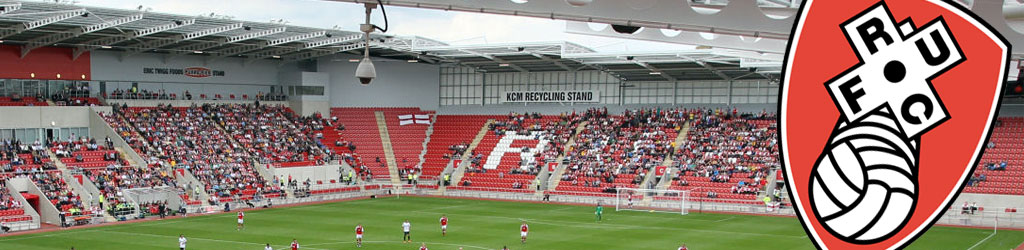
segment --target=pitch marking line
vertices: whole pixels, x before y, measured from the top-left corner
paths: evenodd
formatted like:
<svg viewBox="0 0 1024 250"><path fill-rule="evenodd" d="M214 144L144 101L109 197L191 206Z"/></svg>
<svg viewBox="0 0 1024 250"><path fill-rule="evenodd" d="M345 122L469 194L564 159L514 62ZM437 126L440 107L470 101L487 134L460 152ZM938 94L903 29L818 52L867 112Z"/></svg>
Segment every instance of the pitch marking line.
<svg viewBox="0 0 1024 250"><path fill-rule="evenodd" d="M647 226L627 225L612 223L595 224L589 223L583 223L571 221L549 220L527 220L522 218L518 218L501 216L466 214L461 214L449 213L449 215L472 216L490 218L511 219L519 221L528 221L535 222L539 224L543 224L563 226L592 227L604 227L616 229L645 229L668 230L694 231L701 232L723 233L730 234L739 234L754 235L776 237L801 238L805 238L805 235L787 235L771 234L747 232L740 232L687 228L657 227Z"/></svg>
<svg viewBox="0 0 1024 250"><path fill-rule="evenodd" d="M263 246L267 243L260 243L239 241L214 239L194 237L186 237L187 239L192 240L199 240L216 242L229 243L239 244L258 245ZM98 231L115 233L131 235L144 236L158 237L173 238L179 238L172 235L165 235L144 233L128 232L117 231L103 230L96 230ZM304 249L325 250L327 249L311 248L303 247ZM283 247L287 247L291 245L281 245Z"/></svg>
<svg viewBox="0 0 1024 250"><path fill-rule="evenodd" d="M133 223L125 224L116 228L128 228L145 227L149 226L171 224L201 220L218 219L234 216L234 214L223 214L221 215L211 215L189 220L184 218L177 218L165 221L161 221L150 223ZM99 227L93 227L95 228L79 229L70 228L51 234L43 234L25 237L11 238L6 238L0 239L0 242L15 241L39 238L44 238L76 233L83 233L97 231L107 231L102 229Z"/></svg>
<svg viewBox="0 0 1024 250"><path fill-rule="evenodd" d="M977 247L997 234L998 233L994 231L989 235L983 239L979 241L975 244L973 245L969 248L966 250L971 250Z"/></svg>

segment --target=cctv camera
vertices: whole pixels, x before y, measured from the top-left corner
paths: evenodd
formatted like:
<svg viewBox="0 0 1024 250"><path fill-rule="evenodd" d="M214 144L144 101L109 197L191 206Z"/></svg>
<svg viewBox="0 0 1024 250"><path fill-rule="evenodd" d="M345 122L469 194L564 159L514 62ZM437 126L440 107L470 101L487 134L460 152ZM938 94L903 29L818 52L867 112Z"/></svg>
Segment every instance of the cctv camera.
<svg viewBox="0 0 1024 250"><path fill-rule="evenodd" d="M376 77L375 67L371 61L368 57L364 57L361 61L357 67L355 75L359 80L361 84L365 85L369 85L372 80Z"/></svg>

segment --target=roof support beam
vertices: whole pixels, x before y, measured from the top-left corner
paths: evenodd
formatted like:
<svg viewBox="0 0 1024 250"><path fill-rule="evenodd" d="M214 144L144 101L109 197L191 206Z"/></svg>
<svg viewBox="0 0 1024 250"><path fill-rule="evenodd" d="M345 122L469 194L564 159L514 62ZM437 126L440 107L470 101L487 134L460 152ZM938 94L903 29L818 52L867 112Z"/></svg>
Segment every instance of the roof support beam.
<svg viewBox="0 0 1024 250"><path fill-rule="evenodd" d="M574 70L561 62L557 60L551 58L545 55L534 52L529 52L529 55L530 54L541 59L545 61L550 62L559 67L567 71L574 71Z"/></svg>
<svg viewBox="0 0 1024 250"><path fill-rule="evenodd" d="M391 38L382 43L378 43L373 45L383 48L393 50L398 53L390 56L406 55L414 57L418 60L422 60L434 64L444 60L444 58L436 58L428 55L425 51L417 52L410 49L415 48L417 43L433 44L435 43L431 40L427 40L418 38L414 38L410 40L397 38ZM405 46L403 45L411 42L412 46Z"/></svg>
<svg viewBox="0 0 1024 250"><path fill-rule="evenodd" d="M635 63L651 71L652 74L658 75L664 78L669 81L677 81L677 79L663 72L659 69L650 65L650 64L643 62L636 61Z"/></svg>
<svg viewBox="0 0 1024 250"><path fill-rule="evenodd" d="M469 50L460 49L459 51L460 51L471 54L477 56L483 57L488 59L499 63L499 66L507 66L517 70L521 72L530 72L524 68L521 67L509 62L506 60L492 56L490 55Z"/></svg>
<svg viewBox="0 0 1024 250"><path fill-rule="evenodd" d="M283 62L290 62L297 61L325 56L364 48L366 43L360 42L342 46L337 48L333 48L329 50L310 50L282 57Z"/></svg>
<svg viewBox="0 0 1024 250"><path fill-rule="evenodd" d="M0 15L2 15L21 9L21 3L2 3L4 4L0 4Z"/></svg>
<svg viewBox="0 0 1024 250"><path fill-rule="evenodd" d="M685 59L690 60L707 69L715 74L724 80L729 81L733 80L733 78L728 76L721 71L714 67L708 64L704 61L695 59L691 57L679 55L679 57Z"/></svg>
<svg viewBox="0 0 1024 250"><path fill-rule="evenodd" d="M310 49L325 46L342 43L347 43L352 42L363 39L363 34L355 34L351 35L342 37L332 37L327 39L316 41L306 43L301 46L301 49Z"/></svg>
<svg viewBox="0 0 1024 250"><path fill-rule="evenodd" d="M109 46L129 40L177 28L194 24L195 19L190 19L186 20L177 20L171 23L148 28L145 29L135 30L119 36L114 36L96 39L88 41L74 49L73 54L73 59L76 59L83 54L96 49L102 46Z"/></svg>
<svg viewBox="0 0 1024 250"><path fill-rule="evenodd" d="M222 26L204 30L188 33L176 35L171 39L157 39L127 47L127 52L122 56L128 56L140 53L146 51L163 47L173 44L201 37L229 31L239 29L243 27L243 23L236 23L230 25Z"/></svg>
<svg viewBox="0 0 1024 250"><path fill-rule="evenodd" d="M363 34L356 34L342 37L334 37L317 41L306 43L298 47L285 47L266 50L259 51L246 55L248 56L247 63L250 63L257 60L274 57L293 52L341 43L353 42L362 40Z"/></svg>
<svg viewBox="0 0 1024 250"><path fill-rule="evenodd" d="M0 39L26 31L71 18L88 13L85 9L77 9L63 12L56 15L48 16L42 19L30 21L11 26L4 30L0 30Z"/></svg>
<svg viewBox="0 0 1024 250"><path fill-rule="evenodd" d="M309 39L326 35L326 31L317 31L319 32L314 32L281 38L259 42L258 44L237 46L215 51L212 53L217 54L216 58L221 58L233 56L248 52L262 49L291 42Z"/></svg>
<svg viewBox="0 0 1024 250"><path fill-rule="evenodd" d="M135 14L137 15L128 16L106 21L102 23L67 30L63 32L56 33L32 39L28 41L22 48L21 57L23 58L32 50L41 47L50 45L82 35L128 23L143 19L143 14Z"/></svg>
<svg viewBox="0 0 1024 250"><path fill-rule="evenodd" d="M170 53L178 55L190 54L194 51L201 51L221 46L227 43L233 43L257 38L281 33L286 31L286 27L278 27L272 29L262 30L224 38L216 39L219 41L212 43L200 43L189 45L173 48Z"/></svg>

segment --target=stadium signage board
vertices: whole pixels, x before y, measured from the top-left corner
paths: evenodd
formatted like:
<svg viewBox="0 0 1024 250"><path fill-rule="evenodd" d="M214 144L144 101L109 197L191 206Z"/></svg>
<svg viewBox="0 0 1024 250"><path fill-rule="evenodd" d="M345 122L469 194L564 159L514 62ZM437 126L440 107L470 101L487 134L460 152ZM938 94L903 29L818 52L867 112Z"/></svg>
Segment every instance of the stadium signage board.
<svg viewBox="0 0 1024 250"><path fill-rule="evenodd" d="M934 224L950 206L965 186L979 161L995 122L1010 61L1010 44L989 25L959 4L949 0L862 0L840 1L808 0L802 3L792 31L784 62L779 108L780 148L785 177L796 212L807 233L819 249L898 249L907 246Z"/></svg>
<svg viewBox="0 0 1024 250"><path fill-rule="evenodd" d="M195 78L220 77L225 76L225 72L221 70L215 70L204 67L171 68L159 68L147 67L143 69L143 74L168 75L180 75Z"/></svg>
<svg viewBox="0 0 1024 250"><path fill-rule="evenodd" d="M557 103L561 102L576 103L594 103L599 101L600 96L598 91L584 90L565 90L561 91L506 91L501 93L501 103Z"/></svg>

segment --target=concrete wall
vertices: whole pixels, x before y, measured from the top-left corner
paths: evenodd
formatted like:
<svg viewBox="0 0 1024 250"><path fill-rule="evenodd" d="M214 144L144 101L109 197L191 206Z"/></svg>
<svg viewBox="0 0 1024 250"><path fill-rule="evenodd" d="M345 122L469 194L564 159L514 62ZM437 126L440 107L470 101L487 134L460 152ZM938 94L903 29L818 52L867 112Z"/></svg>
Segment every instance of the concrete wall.
<svg viewBox="0 0 1024 250"><path fill-rule="evenodd" d="M322 181L329 184L329 180L336 180L341 176L339 172L340 166L338 165L329 165L325 166L294 167L282 168L272 168L273 175L278 177L283 182L287 182L289 174L293 180L297 180L300 184L306 180L307 178L311 180L312 184L316 184L316 181Z"/></svg>
<svg viewBox="0 0 1024 250"><path fill-rule="evenodd" d="M518 104L496 105L479 106L473 105L449 106L443 106L438 110L438 114L506 114L510 112L524 113L524 112L556 115L565 112L571 112L574 110L578 112L584 111L590 108L602 108L607 107L610 113L621 113L627 110L658 107L667 108L674 108L678 107L691 108L736 108L742 112L746 112L757 113L763 111L774 112L778 109L776 104L736 104L731 106L722 104L699 104L677 105L616 105L594 104L561 105L557 104L536 103L534 104Z"/></svg>
<svg viewBox="0 0 1024 250"><path fill-rule="evenodd" d="M303 72L290 70L288 71L282 71L279 76L279 80L283 88L285 88L285 93L289 93L287 88L295 86L304 86L323 87L324 91L323 95L293 95L289 96L289 100L290 106L296 113L307 116L317 112L324 114L329 114L330 110L331 76L327 73L317 72Z"/></svg>
<svg viewBox="0 0 1024 250"><path fill-rule="evenodd" d="M348 59L357 58L353 54L319 58L318 71L330 74L330 107L365 107L369 106L386 107L418 107L428 110L437 110L439 101L439 66L421 63L409 63L405 61L388 60L375 58L374 63L378 77L369 85L363 85L353 76L358 63L349 62Z"/></svg>
<svg viewBox="0 0 1024 250"><path fill-rule="evenodd" d="M141 54L122 58L120 52L102 51L93 52L91 57L92 73L91 79L98 81L128 81L151 82L200 83L233 84L257 84L270 85L277 84L279 70L283 69L276 61L262 60L247 64L241 58L226 58L210 61L208 56L176 56L172 58L163 55L149 54ZM224 76L195 77L173 74L150 74L144 73L144 68L159 68L182 69L191 67L201 67L224 72Z"/></svg>
<svg viewBox="0 0 1024 250"><path fill-rule="evenodd" d="M1016 208L1020 210L1024 209L1024 196L1016 195L981 194L971 193L961 193L955 202L951 205L951 209L959 209L964 202L977 202L978 205L986 208L986 211L994 211L998 210L998 212L1002 212L1004 208Z"/></svg>
<svg viewBox="0 0 1024 250"><path fill-rule="evenodd" d="M144 54L135 55L123 58L120 52L99 51L94 53L90 59L93 66L91 80L105 82L107 95L117 89L125 90L130 88L133 83L138 83L139 89L156 90L165 90L167 94L174 93L181 99L186 90L192 93L194 99L199 99L201 93L206 93L208 98L214 98L214 94L221 94L224 99L228 99L230 94L235 94L240 100L244 94L252 98L260 92L267 93L271 92L273 86L278 86L278 76L281 71L297 71L295 64L288 64L282 65L274 61L264 60L248 63L239 58L226 58L213 60L209 57L203 56L176 56L170 59L167 55ZM146 73L145 69L172 69L179 70L193 67L200 67L223 72L223 76L194 77L181 74L164 74Z"/></svg>
<svg viewBox="0 0 1024 250"><path fill-rule="evenodd" d="M24 214L32 217L31 225L26 229L34 229L39 227L40 217L38 213L35 210L28 206L27 200L21 195L19 190L25 190L24 187L20 189L13 187L9 182L6 188L0 188L0 191L5 192L12 197L16 201L23 205ZM27 183L22 183L21 182L22 186L27 185Z"/></svg>
<svg viewBox="0 0 1024 250"><path fill-rule="evenodd" d="M39 204L39 216L41 222L49 224L59 225L60 221L59 216L59 211L32 181L26 177L22 177L20 178L12 178L7 181L9 188L14 188L16 192L25 192L36 195L40 197ZM26 209L30 209L27 206Z"/></svg>
<svg viewBox="0 0 1024 250"><path fill-rule="evenodd" d="M0 107L0 128L57 128L80 127L90 127L89 116L93 109L110 111L111 107L69 107L41 106L39 107Z"/></svg>

